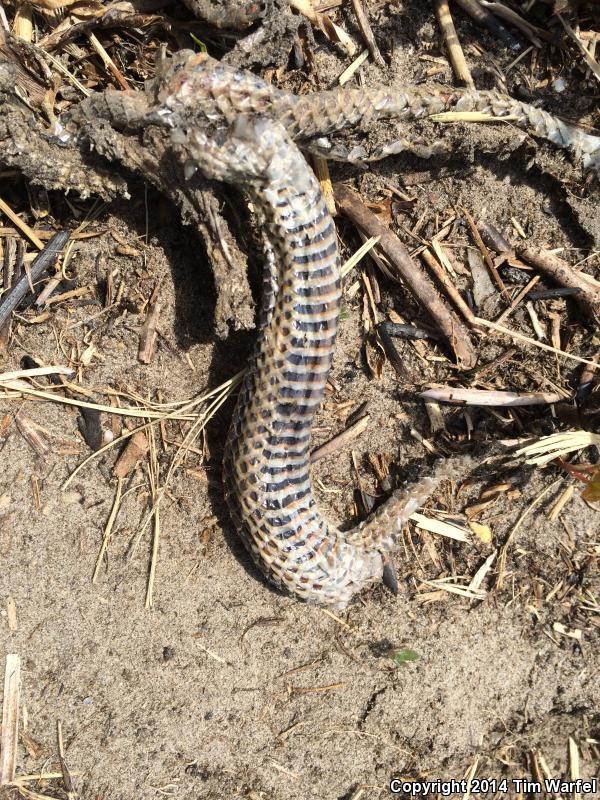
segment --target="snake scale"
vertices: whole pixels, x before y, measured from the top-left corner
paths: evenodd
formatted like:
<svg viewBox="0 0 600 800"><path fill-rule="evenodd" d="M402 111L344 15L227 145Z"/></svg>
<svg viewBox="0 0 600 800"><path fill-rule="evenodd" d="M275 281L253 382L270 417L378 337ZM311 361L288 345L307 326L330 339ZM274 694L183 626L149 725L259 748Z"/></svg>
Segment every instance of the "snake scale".
<svg viewBox="0 0 600 800"><path fill-rule="evenodd" d="M240 186L249 195L268 238L258 339L240 391L225 449L224 474L226 497L233 522L258 567L272 583L303 599L343 610L358 591L382 577L385 556L397 542L403 523L425 502L441 479L464 473L465 457L440 462L432 475L407 488L396 491L372 517L346 533L329 524L319 512L312 493L309 472L309 443L314 416L322 399L333 356L341 301L339 259L335 228L316 179L294 140L309 148L318 138L347 126L387 116L414 119L452 108L484 111L496 117L505 117L571 151L587 165L597 169L600 159L600 140L560 121L540 110L493 92L440 90L406 87L396 91L356 89L299 97L277 90L254 75L224 67L207 56L180 53L156 84L151 119L172 129L172 140L185 162L187 175L199 168L207 177Z"/></svg>

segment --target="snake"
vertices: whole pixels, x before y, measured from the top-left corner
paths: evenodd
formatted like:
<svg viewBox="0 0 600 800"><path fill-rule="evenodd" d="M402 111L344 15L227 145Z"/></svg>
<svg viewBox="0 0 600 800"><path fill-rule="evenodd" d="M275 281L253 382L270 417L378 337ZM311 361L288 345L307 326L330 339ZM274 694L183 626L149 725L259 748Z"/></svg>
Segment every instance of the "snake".
<svg viewBox="0 0 600 800"><path fill-rule="evenodd" d="M470 463L468 455L438 461L433 473L408 486L397 489L371 517L347 531L332 525L319 511L311 485L309 465L311 431L332 364L341 306L340 260L335 227L319 183L296 142L309 149L320 137L350 125L390 116L412 120L453 108L482 110L496 117L505 117L570 150L588 166L595 168L600 157L600 140L533 107L494 92L437 91L416 87L319 93L305 98L285 93L252 74L220 64L205 54L181 54L173 60L156 86L152 119L170 127L173 146L181 153L187 178L198 168L209 179L227 182L247 193L267 239L257 340L242 382L224 450L223 469L225 496L233 524L256 565L272 584L302 600L344 610L357 593L382 579L387 557L397 545L405 522L425 503L442 480L461 476Z"/></svg>

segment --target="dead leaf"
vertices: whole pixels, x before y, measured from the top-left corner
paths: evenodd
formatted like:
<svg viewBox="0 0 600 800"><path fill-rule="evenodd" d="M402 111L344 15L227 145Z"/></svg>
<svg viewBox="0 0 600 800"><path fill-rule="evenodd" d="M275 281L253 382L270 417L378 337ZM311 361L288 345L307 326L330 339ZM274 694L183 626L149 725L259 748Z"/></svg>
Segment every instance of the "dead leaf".
<svg viewBox="0 0 600 800"><path fill-rule="evenodd" d="M595 502L600 500L600 468L594 474L582 493L582 498L588 502Z"/></svg>

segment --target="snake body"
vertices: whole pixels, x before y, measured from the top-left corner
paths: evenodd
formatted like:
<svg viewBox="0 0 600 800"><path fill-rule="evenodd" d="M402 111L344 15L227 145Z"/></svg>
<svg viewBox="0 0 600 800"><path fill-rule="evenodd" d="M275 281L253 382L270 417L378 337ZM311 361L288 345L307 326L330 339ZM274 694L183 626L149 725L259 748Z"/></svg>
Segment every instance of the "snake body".
<svg viewBox="0 0 600 800"><path fill-rule="evenodd" d="M217 121L222 125L232 125L239 114L266 116L280 123L291 139L299 143L302 148L342 160L348 160L346 153L338 156L336 148L322 138L346 128L361 126L366 129L376 120L393 119L405 122L430 118L436 119L435 115L451 112L474 114L476 119L504 120L570 152L584 168L600 173L600 138L562 120L540 108L493 90L457 89L448 87L410 86L359 88L343 88L296 95L278 89L252 73L235 69L203 54L181 51L157 94L157 102L185 112L188 126L206 127L207 123Z"/></svg>
<svg viewBox="0 0 600 800"><path fill-rule="evenodd" d="M241 388L225 448L223 471L226 497L233 523L257 565L271 582L305 600L343 609L355 593L383 576L383 555L395 545L403 523L429 496L440 478L452 472L447 465L411 488L396 492L373 518L348 532L339 531L322 517L313 498L309 474L309 443L314 416L322 399L334 351L341 300L339 260L335 228L314 175L282 124L254 114L238 113L225 124L217 105L203 108L204 126L186 126L182 108L191 96L181 75L163 91L162 108L168 110L175 143L184 150L185 158L211 177L243 187L250 197L272 246L267 251L258 339Z"/></svg>
<svg viewBox="0 0 600 800"><path fill-rule="evenodd" d="M341 301L339 262L335 228L318 183L293 139L305 140L369 118L396 115L412 118L445 109L453 92L441 96L416 88L392 95L386 90L348 92L300 98L279 91L253 75L228 69L202 54L180 59L164 78L156 94L155 115L173 129L172 137L189 167L201 169L206 176L245 188L261 220L268 242L258 340L240 391L225 449L224 472L226 498L234 524L256 564L271 582L302 599L343 609L359 590L382 577L385 554L396 545L403 523L425 502L441 479L464 471L464 460L451 459L439 465L432 476L394 494L370 519L345 533L327 522L316 507L309 476L309 445L312 424L323 395L333 356ZM563 145L592 157L597 143L585 140L519 104L522 118L537 119L543 135L561 136ZM516 108L490 94L469 93L469 102L484 106L502 117Z"/></svg>

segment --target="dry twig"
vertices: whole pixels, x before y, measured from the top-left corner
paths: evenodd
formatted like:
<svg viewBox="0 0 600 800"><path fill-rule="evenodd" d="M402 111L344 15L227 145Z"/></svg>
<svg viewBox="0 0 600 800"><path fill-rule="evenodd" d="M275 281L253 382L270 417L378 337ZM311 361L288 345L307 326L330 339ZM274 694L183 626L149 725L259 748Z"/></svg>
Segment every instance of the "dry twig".
<svg viewBox="0 0 600 800"><path fill-rule="evenodd" d="M34 230L16 214L5 201L0 198L0 209L13 223L34 245L38 250L42 250L44 246Z"/></svg>
<svg viewBox="0 0 600 800"><path fill-rule="evenodd" d="M3 701L2 728L0 742L0 787L12 783L15 775L18 741L18 728L20 693L20 667L21 663L19 655L8 653L6 658Z"/></svg>
<svg viewBox="0 0 600 800"><path fill-rule="evenodd" d="M378 246L384 251L393 267L396 279L400 277L416 298L432 317L456 355L458 363L465 368L472 368L476 362L476 353L466 329L458 318L442 301L428 277L414 261L399 238L369 210L355 193L343 184L337 183L334 187L339 208L367 235L380 237Z"/></svg>
<svg viewBox="0 0 600 800"><path fill-rule="evenodd" d="M357 19L358 25L371 55L376 64L382 67L386 65L377 44L369 21L366 13L363 7L361 0L352 0L352 6Z"/></svg>
<svg viewBox="0 0 600 800"><path fill-rule="evenodd" d="M465 320L470 326L474 326L475 321L475 317L473 313L462 297L460 293L452 283L443 268L431 252L427 248L420 253L421 257L433 273L448 297L460 312Z"/></svg>
<svg viewBox="0 0 600 800"><path fill-rule="evenodd" d="M319 460L329 456L344 448L347 444L355 439L363 433L368 427L370 420L370 414L365 414L339 434L335 436L327 442L312 451L310 458L311 464Z"/></svg>
<svg viewBox="0 0 600 800"><path fill-rule="evenodd" d="M474 82L469 69L457 34L449 7L448 0L435 0L434 4L436 16L448 49L448 53L456 78L463 83L471 88L474 88Z"/></svg>
<svg viewBox="0 0 600 800"><path fill-rule="evenodd" d="M30 265L30 275L22 274L11 288L2 298L0 305L0 330L8 321L12 313L26 295L30 287L30 281L34 283L42 276L47 269L53 265L70 237L69 231L60 231L54 235L45 248L40 244L42 251Z"/></svg>
<svg viewBox="0 0 600 800"><path fill-rule="evenodd" d="M157 327L162 305L158 299L161 283L160 279L156 285L148 302L146 316L140 332L138 351L138 358L141 363L148 364L153 360L156 350L158 335Z"/></svg>
<svg viewBox="0 0 600 800"><path fill-rule="evenodd" d="M472 234L474 240L497 286L505 297L507 293L506 287L500 276L491 256L482 238L475 222L472 216L467 209L463 207L462 211Z"/></svg>
<svg viewBox="0 0 600 800"><path fill-rule="evenodd" d="M562 394L557 393L529 392L521 392L469 389L444 386L429 389L420 393L421 398L442 402L464 405L510 407L553 404L565 399Z"/></svg>
<svg viewBox="0 0 600 800"><path fill-rule="evenodd" d="M488 7L484 7L478 0L455 0L477 23L485 27L498 38L506 44L511 50L520 50L520 44L501 22L495 16Z"/></svg>
<svg viewBox="0 0 600 800"><path fill-rule="evenodd" d="M522 259L550 278L560 286L579 290L574 299L586 315L597 322L600 318L600 291L595 289L578 273L568 264L554 254L544 249L529 247L517 247L517 253Z"/></svg>

